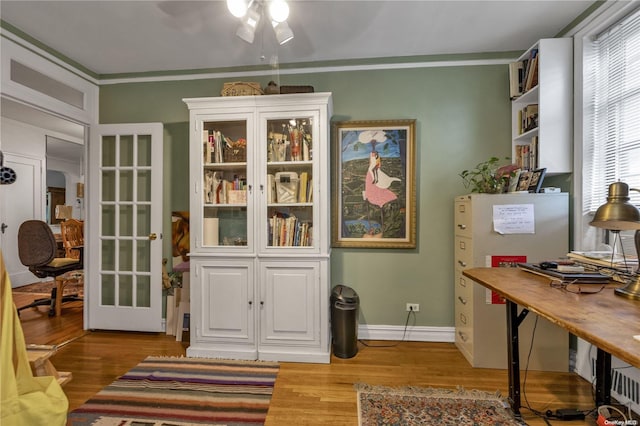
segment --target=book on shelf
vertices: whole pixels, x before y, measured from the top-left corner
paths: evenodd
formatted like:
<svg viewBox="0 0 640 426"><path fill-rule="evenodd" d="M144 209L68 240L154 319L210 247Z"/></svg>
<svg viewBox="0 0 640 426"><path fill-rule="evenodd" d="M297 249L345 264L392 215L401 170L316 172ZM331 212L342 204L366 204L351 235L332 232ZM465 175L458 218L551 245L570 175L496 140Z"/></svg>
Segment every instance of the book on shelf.
<svg viewBox="0 0 640 426"><path fill-rule="evenodd" d="M529 168L530 160L529 156L530 150L530 144L519 144L515 146L515 157L514 161L516 165L520 168L524 170L528 170Z"/></svg>
<svg viewBox="0 0 640 426"><path fill-rule="evenodd" d="M538 104L530 104L521 109L519 116L521 122L520 126L521 134L529 131L534 129L538 127Z"/></svg>
<svg viewBox="0 0 640 426"><path fill-rule="evenodd" d="M270 204L275 203L277 199L276 195L276 191L275 176L272 174L268 174L267 177L267 203Z"/></svg>
<svg viewBox="0 0 640 426"><path fill-rule="evenodd" d="M531 59L529 63L529 67L527 71L527 75L524 90L526 92L532 89L537 83L538 56L537 55ZM534 78L536 83L534 85Z"/></svg>
<svg viewBox="0 0 640 426"><path fill-rule="evenodd" d="M303 203L307 202L307 191L308 177L308 173L306 172L301 172L299 178L299 194L298 202Z"/></svg>
<svg viewBox="0 0 640 426"><path fill-rule="evenodd" d="M524 66L523 62L519 61L520 62L513 62L509 64L510 93L510 98L514 99L523 94L522 87L522 80L524 72Z"/></svg>
<svg viewBox="0 0 640 426"><path fill-rule="evenodd" d="M312 228L311 223L300 221L295 215L288 215L280 213L275 213L269 220L269 245L281 247L286 246L309 246L311 241L310 237Z"/></svg>
<svg viewBox="0 0 640 426"><path fill-rule="evenodd" d="M532 75L534 70L537 66L538 48L534 48L530 50L528 58L525 63L525 68L523 80L523 92L527 93L526 92L531 89L530 84L532 80Z"/></svg>
<svg viewBox="0 0 640 426"><path fill-rule="evenodd" d="M515 99L530 90L538 84L538 49L534 48L529 53L528 57L520 61L511 62L509 65L510 93L510 98Z"/></svg>
<svg viewBox="0 0 640 426"><path fill-rule="evenodd" d="M533 136L531 140L529 151L529 167L531 170L535 170L539 168L538 165L539 149L538 136Z"/></svg>
<svg viewBox="0 0 640 426"><path fill-rule="evenodd" d="M538 136L531 137L531 142L527 144L521 144L515 145L514 150L514 163L520 168L524 170L534 170L538 169Z"/></svg>

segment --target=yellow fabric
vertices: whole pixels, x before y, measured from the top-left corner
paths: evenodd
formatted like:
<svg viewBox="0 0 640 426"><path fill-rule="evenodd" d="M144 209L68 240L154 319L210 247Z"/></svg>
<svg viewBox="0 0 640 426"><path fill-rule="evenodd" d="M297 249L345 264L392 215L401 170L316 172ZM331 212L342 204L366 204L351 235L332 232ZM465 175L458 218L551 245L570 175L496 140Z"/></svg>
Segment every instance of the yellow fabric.
<svg viewBox="0 0 640 426"><path fill-rule="evenodd" d="M12 298L10 279L0 252L0 266L2 294L1 317L2 315L0 347L0 425L31 426L61 426L66 424L68 405L68 400L56 378L49 376L34 377L29 365L24 337L18 316Z"/></svg>
<svg viewBox="0 0 640 426"><path fill-rule="evenodd" d="M60 267L75 263L78 263L78 259L68 258L55 258L46 266L56 267Z"/></svg>

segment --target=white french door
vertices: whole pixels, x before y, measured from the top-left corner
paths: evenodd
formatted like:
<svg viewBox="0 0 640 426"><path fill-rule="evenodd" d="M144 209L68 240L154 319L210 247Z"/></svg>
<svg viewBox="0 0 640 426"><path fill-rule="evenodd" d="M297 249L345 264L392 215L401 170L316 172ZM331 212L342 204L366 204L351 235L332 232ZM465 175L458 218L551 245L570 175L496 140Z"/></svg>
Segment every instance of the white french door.
<svg viewBox="0 0 640 426"><path fill-rule="evenodd" d="M162 194L163 128L161 123L144 123L140 124L117 124L92 126L87 170L89 178L88 196L90 201L85 230L86 234L85 284L88 302L88 329L99 329L135 331L162 331L162 325Z"/></svg>

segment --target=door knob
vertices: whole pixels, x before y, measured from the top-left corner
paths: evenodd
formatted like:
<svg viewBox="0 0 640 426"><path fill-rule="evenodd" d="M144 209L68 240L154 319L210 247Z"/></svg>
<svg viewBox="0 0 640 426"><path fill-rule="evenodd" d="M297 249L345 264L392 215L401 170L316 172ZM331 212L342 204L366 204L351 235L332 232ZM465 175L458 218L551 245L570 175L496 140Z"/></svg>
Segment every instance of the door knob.
<svg viewBox="0 0 640 426"><path fill-rule="evenodd" d="M4 234L6 228L8 228L8 225L4 223L3 222L0 226L0 231Z"/></svg>
<svg viewBox="0 0 640 426"><path fill-rule="evenodd" d="M155 233L151 233L151 235L150 233L148 237L149 239L150 240L156 240L157 238L157 234Z"/></svg>

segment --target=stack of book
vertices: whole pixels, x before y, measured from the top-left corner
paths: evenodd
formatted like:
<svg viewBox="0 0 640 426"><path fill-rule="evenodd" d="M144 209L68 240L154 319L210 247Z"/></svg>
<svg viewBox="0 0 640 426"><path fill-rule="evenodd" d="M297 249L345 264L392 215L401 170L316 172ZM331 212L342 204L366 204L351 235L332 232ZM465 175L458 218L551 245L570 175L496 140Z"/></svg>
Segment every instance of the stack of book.
<svg viewBox="0 0 640 426"><path fill-rule="evenodd" d="M510 63L509 67L510 83L510 95L511 99L514 99L530 90L538 85L538 49L531 49L529 56L523 60Z"/></svg>
<svg viewBox="0 0 640 426"><path fill-rule="evenodd" d="M308 222L303 222L297 219L294 215L288 216L284 214L277 214L269 219L269 246L311 246L312 225Z"/></svg>
<svg viewBox="0 0 640 426"><path fill-rule="evenodd" d="M525 107L518 111L519 125L519 135L537 128L538 126L538 104L530 104L525 106Z"/></svg>
<svg viewBox="0 0 640 426"><path fill-rule="evenodd" d="M521 144L515 145L514 150L515 150L514 163L523 170L534 170L538 169L538 136L532 136L530 144Z"/></svg>

